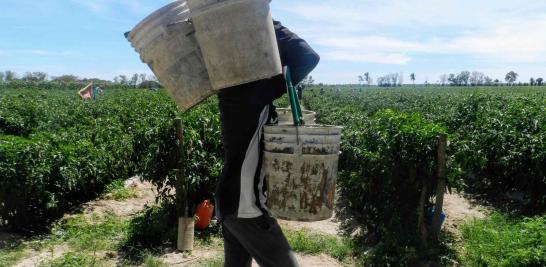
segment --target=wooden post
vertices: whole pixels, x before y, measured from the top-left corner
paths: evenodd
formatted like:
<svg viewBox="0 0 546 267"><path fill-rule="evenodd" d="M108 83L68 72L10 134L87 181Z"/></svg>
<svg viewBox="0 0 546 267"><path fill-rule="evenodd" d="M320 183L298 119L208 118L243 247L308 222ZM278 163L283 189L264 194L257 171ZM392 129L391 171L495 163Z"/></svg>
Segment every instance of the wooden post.
<svg viewBox="0 0 546 267"><path fill-rule="evenodd" d="M179 117L175 120L177 140L176 163L178 167L176 170L176 205L178 221L178 232L177 249L181 251L189 251L193 250L194 238L194 221L193 216L189 214L188 191L187 180L184 174L184 159L185 161L184 144L182 121Z"/></svg>
<svg viewBox="0 0 546 267"><path fill-rule="evenodd" d="M432 241L436 243L439 241L438 238L441 228L441 223L440 219L443 207L443 203L446 185L446 181L447 157L446 153L447 147L447 135L444 134L440 135L438 140L437 157L437 176L436 201L434 210L434 214L431 227L431 237Z"/></svg>

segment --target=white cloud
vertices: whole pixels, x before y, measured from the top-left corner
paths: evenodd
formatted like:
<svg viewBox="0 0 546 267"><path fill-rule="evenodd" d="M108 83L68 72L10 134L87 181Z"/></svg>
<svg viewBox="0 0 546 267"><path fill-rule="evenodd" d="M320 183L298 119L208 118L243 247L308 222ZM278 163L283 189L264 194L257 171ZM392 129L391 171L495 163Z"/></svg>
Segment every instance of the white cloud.
<svg viewBox="0 0 546 267"><path fill-rule="evenodd" d="M404 54L390 53L367 53L347 51L341 50L336 50L338 51L333 51L322 53L321 57L328 60L340 61L353 62L368 62L375 63L384 64L405 65L412 59Z"/></svg>
<svg viewBox="0 0 546 267"><path fill-rule="evenodd" d="M535 63L546 62L546 35L542 29L546 29L546 2L525 0L515 1L475 0L443 1L430 0L382 1L329 1L296 3L279 9L301 18L300 23L294 27L313 44L321 46L320 50L325 52L331 59L339 61L404 64L410 61L412 57L428 54L437 56L446 55L463 55L471 58L495 61L501 63Z"/></svg>

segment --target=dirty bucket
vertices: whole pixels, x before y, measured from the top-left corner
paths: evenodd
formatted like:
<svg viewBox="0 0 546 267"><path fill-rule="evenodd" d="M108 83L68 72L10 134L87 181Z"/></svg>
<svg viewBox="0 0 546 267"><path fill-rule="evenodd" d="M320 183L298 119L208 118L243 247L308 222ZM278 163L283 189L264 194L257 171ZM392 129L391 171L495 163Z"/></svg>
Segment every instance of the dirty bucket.
<svg viewBox="0 0 546 267"><path fill-rule="evenodd" d="M188 20L190 16L189 10L185 0L183 1L174 1L154 12L148 16L138 24L133 29L126 38L133 44L131 45L136 48L137 52L141 52L137 49L145 47L152 41L156 39L160 35L164 33L164 26L174 22Z"/></svg>
<svg viewBox="0 0 546 267"><path fill-rule="evenodd" d="M203 101L210 96L217 93L212 88L200 49L196 39L193 25L188 21L189 13L186 7L185 1L177 1L155 12L134 28L128 36L129 40L139 54L143 62L148 65L164 87L169 95L173 98L179 107L184 111Z"/></svg>
<svg viewBox="0 0 546 267"><path fill-rule="evenodd" d="M264 155L264 167L267 183L267 206L272 215L278 218L295 221L317 221L329 219L333 216L341 133L341 127L334 126L312 125L298 127L286 125L269 125L264 128L265 150Z"/></svg>
<svg viewBox="0 0 546 267"><path fill-rule="evenodd" d="M201 48L213 89L217 90L263 79L272 77L283 73L276 38L269 6L269 0L187 0L188 6L191 11L192 20L196 30L196 37Z"/></svg>
<svg viewBox="0 0 546 267"><path fill-rule="evenodd" d="M281 125L293 125L294 123L293 124L292 110L289 108L278 108L276 110L278 117L278 124ZM303 116L304 121L306 125L312 125L316 124L316 112L312 111L304 110L302 110Z"/></svg>

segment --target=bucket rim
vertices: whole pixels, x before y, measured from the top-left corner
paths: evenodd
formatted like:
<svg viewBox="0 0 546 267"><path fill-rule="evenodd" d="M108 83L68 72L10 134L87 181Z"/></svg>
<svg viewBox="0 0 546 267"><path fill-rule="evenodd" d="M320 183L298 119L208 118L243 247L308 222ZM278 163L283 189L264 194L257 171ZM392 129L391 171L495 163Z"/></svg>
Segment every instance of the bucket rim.
<svg viewBox="0 0 546 267"><path fill-rule="evenodd" d="M147 16L142 20L135 26L132 28L128 36L127 35L127 39L131 40L140 32L141 28L145 28L143 27L150 22L157 20L157 17L166 11L171 11L184 6L188 9L187 5L187 1L183 0L176 0L158 9L149 15Z"/></svg>
<svg viewBox="0 0 546 267"><path fill-rule="evenodd" d="M297 128L302 129L300 128L315 129L332 129L341 130L345 128L344 126L333 125L315 124L298 126L292 125L285 125L271 124L267 124L263 127L267 129L276 128L281 128L292 129Z"/></svg>
<svg viewBox="0 0 546 267"><path fill-rule="evenodd" d="M302 110L303 115L316 115L317 113L316 111L306 110ZM276 108L276 111L287 112L291 112L291 108Z"/></svg>
<svg viewBox="0 0 546 267"><path fill-rule="evenodd" d="M223 0L220 2L218 2L207 5L201 5L197 7L192 9L190 7L190 17L199 16L203 15L205 13L213 11L220 8L234 4L238 4L243 2L256 1L256 0ZM259 1L267 2L269 4L273 0L257 0Z"/></svg>
<svg viewBox="0 0 546 267"><path fill-rule="evenodd" d="M307 157L312 157L327 158L331 158L335 159L339 158L339 157L342 152L340 151L335 153L329 154L304 154L302 153L300 154L296 152L290 153L273 152L264 150L264 152L263 150L264 155L274 155L277 157L295 157L293 156L300 157L300 156Z"/></svg>

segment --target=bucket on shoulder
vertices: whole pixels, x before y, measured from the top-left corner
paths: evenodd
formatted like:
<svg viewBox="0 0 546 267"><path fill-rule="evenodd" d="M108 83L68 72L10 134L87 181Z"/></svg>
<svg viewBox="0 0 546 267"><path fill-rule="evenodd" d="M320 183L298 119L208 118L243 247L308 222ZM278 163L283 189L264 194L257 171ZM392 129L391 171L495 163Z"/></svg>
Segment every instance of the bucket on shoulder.
<svg viewBox="0 0 546 267"><path fill-rule="evenodd" d="M142 61L148 65L171 97L183 111L196 105L217 92L212 87L200 48L195 36L195 29L189 20L190 14L186 1L174 1L150 15L135 27L127 36L132 45L139 54Z"/></svg>
<svg viewBox="0 0 546 267"><path fill-rule="evenodd" d="M269 5L270 0L186 0L191 11L191 17L196 30L196 36L201 48L213 89L218 90L259 80L273 77L282 73L282 69L278 47Z"/></svg>

